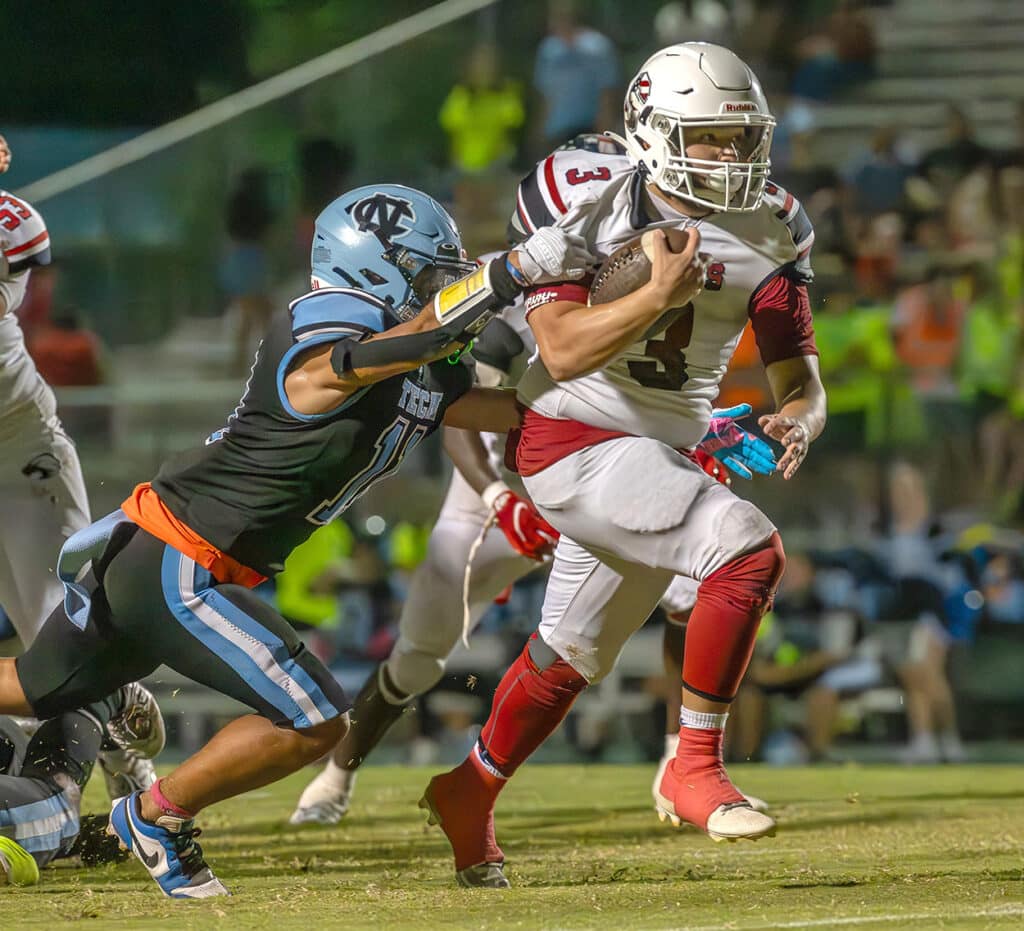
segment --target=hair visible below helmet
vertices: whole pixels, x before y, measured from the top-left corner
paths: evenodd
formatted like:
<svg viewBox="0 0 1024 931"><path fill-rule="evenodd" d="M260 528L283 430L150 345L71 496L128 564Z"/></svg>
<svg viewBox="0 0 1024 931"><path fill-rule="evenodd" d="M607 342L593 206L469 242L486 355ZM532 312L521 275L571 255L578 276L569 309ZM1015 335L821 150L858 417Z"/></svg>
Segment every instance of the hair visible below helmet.
<svg viewBox="0 0 1024 931"><path fill-rule="evenodd" d="M438 202L423 192L396 183L359 187L337 198L322 211L316 221L311 253L311 282L314 289L324 287L348 287L370 292L385 301L402 320L415 315L440 288L473 270L475 265L465 259L459 232L454 220Z"/></svg>
<svg viewBox="0 0 1024 931"><path fill-rule="evenodd" d="M751 212L759 207L770 170L769 152L775 122L759 83L751 69L729 49L708 43L688 42L667 47L648 58L630 84L624 101L625 143L631 161L662 191L717 212ZM717 161L687 157L685 130L705 126L717 128L736 127L745 130L738 141L736 161Z"/></svg>

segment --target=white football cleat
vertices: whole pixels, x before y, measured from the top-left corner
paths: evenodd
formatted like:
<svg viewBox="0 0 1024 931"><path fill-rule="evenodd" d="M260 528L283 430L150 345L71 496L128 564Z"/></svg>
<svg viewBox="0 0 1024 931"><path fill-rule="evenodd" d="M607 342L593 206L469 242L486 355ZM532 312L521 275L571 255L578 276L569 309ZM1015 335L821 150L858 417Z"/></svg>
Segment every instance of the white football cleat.
<svg viewBox="0 0 1024 931"><path fill-rule="evenodd" d="M722 805L708 817L706 831L711 840L733 842L740 839L756 840L762 837L776 835L776 824L774 820L763 813L756 811L746 802L734 805Z"/></svg>
<svg viewBox="0 0 1024 931"><path fill-rule="evenodd" d="M657 806L660 795L658 791L668 763L675 757L679 739L677 734L666 734L665 743L665 750L663 756L659 762L652 786L652 794ZM767 813L770 807L766 800L741 792L748 805L756 812ZM663 821L670 816L659 809L659 817ZM672 814L673 826L678 826L678 818Z"/></svg>
<svg viewBox="0 0 1024 931"><path fill-rule="evenodd" d="M166 739L164 722L158 705L153 695L139 683L133 682L123 687L123 708L121 713L111 719L106 726L107 736L115 746L100 752L98 758L110 798L114 800L138 791L146 791L157 779L152 761L163 749Z"/></svg>
<svg viewBox="0 0 1024 931"><path fill-rule="evenodd" d="M337 825L348 812L358 773L354 770L343 770L330 760L324 770L313 779L303 792L288 822L294 825L309 824Z"/></svg>

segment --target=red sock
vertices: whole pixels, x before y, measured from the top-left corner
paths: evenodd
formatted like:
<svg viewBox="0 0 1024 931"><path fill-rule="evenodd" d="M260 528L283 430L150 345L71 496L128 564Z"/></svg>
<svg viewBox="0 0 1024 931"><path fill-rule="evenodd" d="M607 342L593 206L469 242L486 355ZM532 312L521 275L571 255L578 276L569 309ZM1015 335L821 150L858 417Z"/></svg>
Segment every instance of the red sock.
<svg viewBox="0 0 1024 931"><path fill-rule="evenodd" d="M504 676L495 692L491 712L482 730L478 748L481 762L507 779L561 723L578 695L587 685L586 679L559 657L544 669L538 668L531 655L529 642ZM550 650L538 639L545 653ZM531 642L538 638L534 633Z"/></svg>
<svg viewBox="0 0 1024 931"><path fill-rule="evenodd" d="M696 603L687 626L683 665L683 684L686 689L711 701L728 702L735 696L750 660L761 618L768 608L785 566L784 551L778 534L774 533L763 546L730 562L710 575L700 586Z"/></svg>
<svg viewBox="0 0 1024 931"><path fill-rule="evenodd" d="M475 746L465 761L455 769L432 779L427 791L453 849L457 871L481 863L503 862L504 856L495 839L493 816L494 803L506 781L561 722L579 693L586 685L586 680L558 657L542 671L531 657L529 643L503 677L495 693L491 713ZM537 653L550 652L542 643Z"/></svg>

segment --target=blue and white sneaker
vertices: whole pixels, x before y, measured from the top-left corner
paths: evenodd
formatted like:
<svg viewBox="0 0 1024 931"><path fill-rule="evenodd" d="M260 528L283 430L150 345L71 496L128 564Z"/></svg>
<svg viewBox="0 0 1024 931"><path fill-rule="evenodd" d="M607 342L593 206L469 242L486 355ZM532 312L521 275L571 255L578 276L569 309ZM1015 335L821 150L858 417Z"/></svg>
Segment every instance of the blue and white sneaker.
<svg viewBox="0 0 1024 931"><path fill-rule="evenodd" d="M173 898L202 898L230 894L204 861L201 848L194 839L201 831L193 826L195 821L164 814L153 824L141 818L139 798L142 792L135 792L114 801L107 833L117 837L121 846L135 854L166 895Z"/></svg>

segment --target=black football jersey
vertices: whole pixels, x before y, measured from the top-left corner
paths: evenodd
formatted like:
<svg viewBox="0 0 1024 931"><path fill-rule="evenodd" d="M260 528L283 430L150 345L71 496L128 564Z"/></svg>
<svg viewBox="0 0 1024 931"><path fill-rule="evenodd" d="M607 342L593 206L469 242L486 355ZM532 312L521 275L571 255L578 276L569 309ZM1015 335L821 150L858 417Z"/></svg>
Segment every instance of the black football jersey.
<svg viewBox="0 0 1024 931"><path fill-rule="evenodd" d="M318 527L334 519L373 484L396 470L406 453L441 424L446 408L469 389L473 378L468 363L442 360L362 389L329 413L307 416L290 407L283 382L294 357L318 344L383 332L393 321L382 302L363 292L347 289L322 289L298 299L272 325L260 347L243 396L224 427L210 436L204 446L166 462L151 485L171 512L203 538L244 565L269 576L281 570L288 554Z"/></svg>

